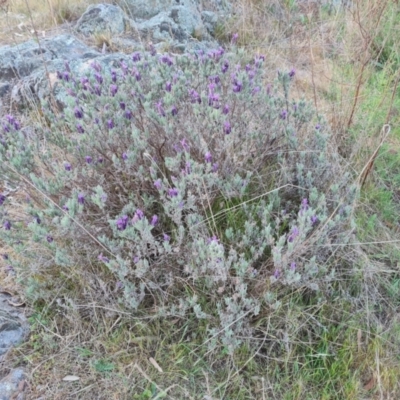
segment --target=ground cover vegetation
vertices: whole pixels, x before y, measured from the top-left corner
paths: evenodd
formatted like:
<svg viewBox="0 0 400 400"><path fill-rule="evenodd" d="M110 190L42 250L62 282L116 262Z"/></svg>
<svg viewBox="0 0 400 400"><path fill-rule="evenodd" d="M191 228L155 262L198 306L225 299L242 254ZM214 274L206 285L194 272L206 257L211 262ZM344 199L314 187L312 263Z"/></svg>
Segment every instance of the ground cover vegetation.
<svg viewBox="0 0 400 400"><path fill-rule="evenodd" d="M0 213L5 281L16 280L31 311L32 333L29 340L8 356L15 365L25 364L31 378L31 397L63 398L324 399L395 398L399 393L399 277L398 188L399 173L398 140L398 50L399 5L388 1L356 1L347 8L332 3L240 1L232 18L216 30L222 46L207 52L182 55L158 54L152 50L132 53L130 61L106 70L94 62L86 76L74 76L67 64L57 75L69 94L67 106L60 112L51 103L27 115L5 115L2 121L1 173L26 191L18 203L2 196ZM36 127L29 137L21 128L28 121ZM62 382L64 375L79 376L78 382Z"/></svg>

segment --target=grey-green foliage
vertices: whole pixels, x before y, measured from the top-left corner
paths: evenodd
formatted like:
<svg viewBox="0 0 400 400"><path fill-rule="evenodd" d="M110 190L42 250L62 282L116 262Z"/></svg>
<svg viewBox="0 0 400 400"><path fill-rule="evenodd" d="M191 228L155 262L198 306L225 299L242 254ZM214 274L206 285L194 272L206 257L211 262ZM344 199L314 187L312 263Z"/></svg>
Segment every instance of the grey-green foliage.
<svg viewBox="0 0 400 400"><path fill-rule="evenodd" d="M2 237L30 264L36 264L38 247L32 248L31 241L38 241L43 250L39 265L31 268L44 274L46 265L57 265L62 269L79 262L84 267L86 260L104 263L114 275L123 292L125 304L135 310L146 307L157 315L184 315L192 310L197 319L209 319L212 346L218 338L232 352L240 342L239 336L251 334L250 318L258 314L272 288L284 285L290 288L307 287L325 294L335 273L333 255L339 254L337 244L347 243L351 235L350 214L355 195L336 149L331 143L329 129L322 120L318 122L307 102L290 100L290 84L295 72L280 72L275 83L266 85L262 55L248 61L243 53L234 48L228 54L222 49L174 57L134 53L130 64L123 63L110 72L95 62L92 73L82 77L72 76L68 67L58 75L70 94L70 101L62 113L55 115L49 109L46 114L49 127L39 129L37 136L25 137L11 115L4 123L0 153L0 170L19 179L18 173L30 180L41 192L33 191L36 201L30 204L29 218L40 212L41 220L17 227L15 217L10 230L2 229ZM3 224L10 218L3 206L2 215ZM14 260L23 269L27 262Z"/></svg>

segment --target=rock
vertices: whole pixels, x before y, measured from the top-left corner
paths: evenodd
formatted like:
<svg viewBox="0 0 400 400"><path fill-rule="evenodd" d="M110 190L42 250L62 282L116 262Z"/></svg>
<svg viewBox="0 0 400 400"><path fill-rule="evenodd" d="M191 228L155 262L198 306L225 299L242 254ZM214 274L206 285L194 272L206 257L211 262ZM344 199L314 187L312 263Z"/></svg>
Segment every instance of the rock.
<svg viewBox="0 0 400 400"><path fill-rule="evenodd" d="M7 352L12 346L20 343L25 335L25 331L21 323L18 318L14 317L9 313L3 310L0 310L0 356Z"/></svg>
<svg viewBox="0 0 400 400"><path fill-rule="evenodd" d="M102 32L110 32L112 44L118 44L125 49L136 50L143 50L149 41L153 42L157 50L161 52L169 51L180 53L190 50L208 50L219 46L212 36L223 10L228 10L229 3L224 0L124 0L120 3L136 20L129 19L118 5L119 1L115 0L116 5L104 4L91 5L77 22L75 30L86 36ZM88 61L96 59L104 55L88 46L69 33L50 38L40 39L40 45L33 40L14 46L5 46L0 48L0 114L7 101L18 110L29 107L38 102L47 102L52 91L55 93L58 105L62 110L66 94L59 90L57 71L65 71L65 62L69 61L72 72L78 76L88 66ZM118 53L112 59L124 59L125 55ZM130 37L126 37L128 29ZM108 58L102 58L102 63ZM205 6L211 10L204 10Z"/></svg>
<svg viewBox="0 0 400 400"><path fill-rule="evenodd" d="M181 42L187 39L187 33L176 24L173 19L170 18L167 13L163 12L157 15L149 20L143 22L136 25L138 30L140 34L145 40L150 41L157 43L165 41L166 42L176 41Z"/></svg>
<svg viewBox="0 0 400 400"><path fill-rule="evenodd" d="M5 46L0 48L0 101L7 96L10 97L9 101L19 109L34 104L34 102L43 97L45 92L49 93L50 81L53 86L57 80L55 76L56 71L65 69L64 63L68 60L72 62L78 60L80 62L98 57L102 54L94 50L70 34L65 34L41 40L40 45L33 40L14 46ZM13 84L10 94L8 86L12 80ZM47 70L49 76L45 75Z"/></svg>
<svg viewBox="0 0 400 400"><path fill-rule="evenodd" d="M207 30L211 36L214 36L215 29L219 21L219 17L218 16L215 12L209 11L203 11L201 14L202 21L204 26Z"/></svg>
<svg viewBox="0 0 400 400"><path fill-rule="evenodd" d="M6 376L0 380L0 400L24 400L24 394L23 394L25 379L25 372L21 369L14 369Z"/></svg>
<svg viewBox="0 0 400 400"><path fill-rule="evenodd" d="M27 323L24 314L23 309L13 307L8 302L10 296L3 292L0 292L0 362L3 361L3 358L8 350L15 345L21 343L24 339L28 331ZM7 400L16 399L23 400L24 396L23 394L25 374L23 370L18 368L18 369L7 370L7 374L5 377L1 376L0 385L0 400Z"/></svg>
<svg viewBox="0 0 400 400"><path fill-rule="evenodd" d="M30 75L36 70L44 68L44 64L56 59L69 60L73 60L79 58L85 58L94 57L100 54L83 43L71 35L67 34L41 40L40 47L34 39L21 44L13 46L6 46L0 47L0 83L4 83L16 78L20 79Z"/></svg>
<svg viewBox="0 0 400 400"><path fill-rule="evenodd" d="M109 4L97 4L89 6L89 7L77 22L76 26L76 30L83 35L87 36L99 33L107 33L111 35L116 35L124 33L126 29L128 19L123 11L120 7Z"/></svg>
<svg viewBox="0 0 400 400"><path fill-rule="evenodd" d="M171 8L171 7L178 6L186 7L190 9L196 9L198 13L207 9L211 11L224 12L231 12L231 3L227 0L115 0L115 3L125 9L129 17L136 20L145 19L149 19L155 16L161 12L165 12Z"/></svg>
<svg viewBox="0 0 400 400"><path fill-rule="evenodd" d="M146 19L150 19L158 14L167 10L172 6L185 4L193 2L190 0L116 0L115 3L119 4L126 9L128 16L136 20Z"/></svg>

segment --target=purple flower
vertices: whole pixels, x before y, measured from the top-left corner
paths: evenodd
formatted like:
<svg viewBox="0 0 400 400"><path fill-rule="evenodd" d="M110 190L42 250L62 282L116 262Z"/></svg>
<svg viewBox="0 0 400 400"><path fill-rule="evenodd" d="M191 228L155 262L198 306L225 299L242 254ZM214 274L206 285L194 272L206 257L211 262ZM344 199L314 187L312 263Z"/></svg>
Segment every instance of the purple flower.
<svg viewBox="0 0 400 400"><path fill-rule="evenodd" d="M224 74L228 71L229 67L229 64L227 60L225 60L221 67L222 74L223 72Z"/></svg>
<svg viewBox="0 0 400 400"><path fill-rule="evenodd" d="M222 113L226 115L228 114L230 109L229 110L229 105L226 104L223 108Z"/></svg>
<svg viewBox="0 0 400 400"><path fill-rule="evenodd" d="M172 88L172 85L170 81L167 81L165 86L165 90L168 92L171 92Z"/></svg>
<svg viewBox="0 0 400 400"><path fill-rule="evenodd" d="M63 210L67 212L68 210L69 212L69 209L65 204L62 208Z"/></svg>
<svg viewBox="0 0 400 400"><path fill-rule="evenodd" d="M214 243L218 244L219 242L219 240L217 236L215 235L214 234L211 238L207 239L207 243L209 244Z"/></svg>
<svg viewBox="0 0 400 400"><path fill-rule="evenodd" d="M117 79L117 74L115 70L112 70L111 72L112 82L115 83L116 83Z"/></svg>
<svg viewBox="0 0 400 400"><path fill-rule="evenodd" d="M84 204L85 202L85 198L83 193L79 193L78 196L78 203L80 204Z"/></svg>
<svg viewBox="0 0 400 400"><path fill-rule="evenodd" d="M173 63L173 61L171 57L167 55L163 55L160 59L162 63L164 63L168 65L169 66L171 66Z"/></svg>
<svg viewBox="0 0 400 400"><path fill-rule="evenodd" d="M233 35L231 41L232 44L236 44L238 40L239 36L239 35L240 34L236 33L234 34Z"/></svg>
<svg viewBox="0 0 400 400"><path fill-rule="evenodd" d="M81 79L80 77L80 82L82 86L86 86L89 82L89 79L86 77L82 77Z"/></svg>
<svg viewBox="0 0 400 400"><path fill-rule="evenodd" d="M133 223L131 224L135 224L138 221L144 218L144 214L142 210L138 209L137 209L131 222Z"/></svg>
<svg viewBox="0 0 400 400"><path fill-rule="evenodd" d="M123 160L127 160L128 158L128 156L126 152L122 153L122 158Z"/></svg>
<svg viewBox="0 0 400 400"><path fill-rule="evenodd" d="M4 201L5 203L6 197L6 196L2 194L0 194L0 206L3 205Z"/></svg>
<svg viewBox="0 0 400 400"><path fill-rule="evenodd" d="M107 125L109 129L113 129L114 127L114 123L112 119L110 119L107 121Z"/></svg>
<svg viewBox="0 0 400 400"><path fill-rule="evenodd" d="M130 110L126 110L124 114L124 117L129 120L131 120L133 116L132 112Z"/></svg>
<svg viewBox="0 0 400 400"><path fill-rule="evenodd" d="M255 63L257 67L260 67L265 60L265 56L263 55L259 55L255 57Z"/></svg>
<svg viewBox="0 0 400 400"><path fill-rule="evenodd" d="M295 239L299 234L299 230L295 225L292 229L292 230L288 238L288 242L293 242Z"/></svg>
<svg viewBox="0 0 400 400"><path fill-rule="evenodd" d="M103 161L103 157L99 157L97 161L97 163L103 163L104 159Z"/></svg>
<svg viewBox="0 0 400 400"><path fill-rule="evenodd" d="M221 78L217 75L213 75L215 76L210 76L209 78L210 82L212 82L216 84L217 85L221 82L220 79Z"/></svg>
<svg viewBox="0 0 400 400"><path fill-rule="evenodd" d="M311 222L313 226L317 223L318 223L319 220L317 216L316 215L312 215L314 216L311 216Z"/></svg>
<svg viewBox="0 0 400 400"><path fill-rule="evenodd" d="M6 220L3 225L3 227L6 229L4 230L9 230L11 229L11 225L10 221Z"/></svg>
<svg viewBox="0 0 400 400"><path fill-rule="evenodd" d="M14 127L14 129L18 131L20 128L20 123L18 121L14 121L14 125L13 123Z"/></svg>
<svg viewBox="0 0 400 400"><path fill-rule="evenodd" d="M178 110L175 105L173 105L171 111L172 116L176 116L178 114Z"/></svg>
<svg viewBox="0 0 400 400"><path fill-rule="evenodd" d="M41 219L37 216L33 219L35 220L37 224L41 224Z"/></svg>
<svg viewBox="0 0 400 400"><path fill-rule="evenodd" d="M220 107L220 98L219 94L215 93L211 95L209 95L208 100L208 102L209 106L213 106L215 109L219 109Z"/></svg>
<svg viewBox="0 0 400 400"><path fill-rule="evenodd" d="M126 106L127 105L123 102L120 102L119 105L122 110L125 110Z"/></svg>
<svg viewBox="0 0 400 400"><path fill-rule="evenodd" d="M86 156L85 159L86 163L90 164L91 162L92 164L92 157L90 156Z"/></svg>
<svg viewBox="0 0 400 400"><path fill-rule="evenodd" d="M219 166L218 163L214 163L212 167L212 172L217 172Z"/></svg>
<svg viewBox="0 0 400 400"><path fill-rule="evenodd" d="M277 279L278 279L280 275L280 272L277 268L274 273L274 278Z"/></svg>
<svg viewBox="0 0 400 400"><path fill-rule="evenodd" d="M183 172L185 175L187 174L190 174L191 172L191 165L189 161L188 160L185 164L185 170L184 168Z"/></svg>
<svg viewBox="0 0 400 400"><path fill-rule="evenodd" d="M124 75L128 74L127 73L128 68L127 64L123 61L121 61L120 65Z"/></svg>
<svg viewBox="0 0 400 400"><path fill-rule="evenodd" d="M102 93L101 88L97 83L94 88L94 92L97 96L101 96Z"/></svg>
<svg viewBox="0 0 400 400"><path fill-rule="evenodd" d="M320 124L317 124L315 127L316 130L320 130L321 126Z"/></svg>
<svg viewBox="0 0 400 400"><path fill-rule="evenodd" d="M152 219L150 223L150 225L154 226L156 225L158 221L158 217L157 215L153 215Z"/></svg>
<svg viewBox="0 0 400 400"><path fill-rule="evenodd" d="M229 121L225 121L223 126L223 130L225 134L230 134L231 132L231 123L230 125Z"/></svg>
<svg viewBox="0 0 400 400"><path fill-rule="evenodd" d="M139 219L143 219L144 218L144 214L142 210L138 209L137 209L135 213L135 214Z"/></svg>
<svg viewBox="0 0 400 400"><path fill-rule="evenodd" d="M103 256L102 252L98 257L98 260L103 261L101 262L108 263L110 261L107 257Z"/></svg>
<svg viewBox="0 0 400 400"><path fill-rule="evenodd" d="M164 233L163 236L163 240L167 242L171 241L170 240L170 236Z"/></svg>
<svg viewBox="0 0 400 400"><path fill-rule="evenodd" d="M189 92L189 93L191 97L191 102L192 104L197 102L198 103L200 104L201 103L201 99L198 93L193 89L192 88Z"/></svg>
<svg viewBox="0 0 400 400"><path fill-rule="evenodd" d="M261 90L259 86L257 86L253 88L252 91L252 95L254 95L260 92L260 90Z"/></svg>
<svg viewBox="0 0 400 400"><path fill-rule="evenodd" d="M91 67L97 72L100 72L101 70L101 65L98 63L94 61L94 62L91 63Z"/></svg>
<svg viewBox="0 0 400 400"><path fill-rule="evenodd" d="M183 138L180 142L180 143L182 147L185 151L189 151L189 145L187 143L185 138Z"/></svg>
<svg viewBox="0 0 400 400"><path fill-rule="evenodd" d="M302 201L301 206L301 210L304 211L308 210L309 206L308 203L308 199L306 198L305 197Z"/></svg>
<svg viewBox="0 0 400 400"><path fill-rule="evenodd" d="M103 78L101 74L97 73L95 73L95 78L97 82L101 85L103 82Z"/></svg>
<svg viewBox="0 0 400 400"><path fill-rule="evenodd" d="M168 191L168 195L171 197L177 197L178 195L178 189L176 188L170 188Z"/></svg>
<svg viewBox="0 0 400 400"><path fill-rule="evenodd" d="M133 68L132 71L132 75L134 75L137 82L138 80L138 83L141 79L141 75L139 71L135 68Z"/></svg>
<svg viewBox="0 0 400 400"><path fill-rule="evenodd" d="M138 52L136 52L132 54L132 58L133 62L137 62L141 60L141 54Z"/></svg>
<svg viewBox="0 0 400 400"><path fill-rule="evenodd" d="M287 112L286 110L282 110L280 114L280 118L283 120L285 120L287 117Z"/></svg>
<svg viewBox="0 0 400 400"><path fill-rule="evenodd" d="M296 267L296 263L294 262L292 262L290 266L291 271L295 271Z"/></svg>
<svg viewBox="0 0 400 400"><path fill-rule="evenodd" d="M127 215L124 215L116 221L117 229L121 231L126 229L129 218Z"/></svg>
<svg viewBox="0 0 400 400"><path fill-rule="evenodd" d="M289 72L288 74L290 78L293 78L295 76L295 72L296 73L294 68L292 68Z"/></svg>
<svg viewBox="0 0 400 400"><path fill-rule="evenodd" d="M48 236L47 234L46 239L48 243L52 243L53 241L53 237L49 235Z"/></svg>
<svg viewBox="0 0 400 400"><path fill-rule="evenodd" d="M214 91L216 86L212 81L208 86L210 96L211 95L215 92Z"/></svg>
<svg viewBox="0 0 400 400"><path fill-rule="evenodd" d="M77 124L76 126L77 130L78 133L83 134L84 134L85 131L81 124Z"/></svg>
<svg viewBox="0 0 400 400"><path fill-rule="evenodd" d="M82 119L83 117L83 113L81 108L79 107L75 107L74 112L75 117L79 119Z"/></svg>
<svg viewBox="0 0 400 400"><path fill-rule="evenodd" d="M115 96L118 91L118 86L116 85L110 85L110 92L113 97Z"/></svg>
<svg viewBox="0 0 400 400"><path fill-rule="evenodd" d="M154 185L159 191L162 187L162 184L161 179L157 179L154 183Z"/></svg>
<svg viewBox="0 0 400 400"><path fill-rule="evenodd" d="M233 92L235 93L239 93L242 89L242 83L235 78L233 82Z"/></svg>
<svg viewBox="0 0 400 400"><path fill-rule="evenodd" d="M205 155L205 160L208 164L209 163L212 161L212 156L210 152L207 152Z"/></svg>
<svg viewBox="0 0 400 400"><path fill-rule="evenodd" d="M164 117L166 116L165 111L162 105L162 101L161 100L158 102L156 102L156 107L159 114L160 115Z"/></svg>
<svg viewBox="0 0 400 400"><path fill-rule="evenodd" d="M63 74L63 79L68 82L69 82L70 78L70 76L68 72L66 70Z"/></svg>
<svg viewBox="0 0 400 400"><path fill-rule="evenodd" d="M151 43L150 42L149 49L150 47L150 52L151 56L155 56L157 54L155 46Z"/></svg>

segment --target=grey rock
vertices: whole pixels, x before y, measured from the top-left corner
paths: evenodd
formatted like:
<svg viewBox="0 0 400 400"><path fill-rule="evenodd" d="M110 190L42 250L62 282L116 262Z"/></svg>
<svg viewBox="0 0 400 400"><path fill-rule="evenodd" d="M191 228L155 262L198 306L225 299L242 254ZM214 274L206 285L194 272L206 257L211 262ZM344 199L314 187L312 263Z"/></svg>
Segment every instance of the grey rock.
<svg viewBox="0 0 400 400"><path fill-rule="evenodd" d="M11 306L8 303L9 296L3 293L0 293L0 357L6 353L11 347L20 343L24 338L27 332L27 324L22 311Z"/></svg>
<svg viewBox="0 0 400 400"><path fill-rule="evenodd" d="M167 11L171 6L193 4L192 0L117 0L116 3L125 8L127 13L130 18L134 18L135 20L146 19L150 19L155 16L161 12Z"/></svg>
<svg viewBox="0 0 400 400"><path fill-rule="evenodd" d="M224 0L114 0L115 4L119 4L136 19L129 19L121 8L115 5L103 4L89 6L76 25L77 32L88 35L100 32L108 32L116 38L110 38L122 47L131 51L143 49L150 40L160 52L169 51L180 53L190 50L206 50L219 46L212 36L222 12L228 12L230 3ZM29 107L38 102L47 102L52 92L56 95L56 103L62 110L66 94L60 88L57 71L65 71L64 62L69 61L73 73L79 77L88 62L104 55L100 52L94 50L70 34L65 34L50 38L40 39L40 45L33 40L14 46L5 46L0 48L0 111L5 105L5 99L18 109ZM128 31L131 37L121 36ZM115 55L120 58L124 55Z"/></svg>
<svg viewBox="0 0 400 400"><path fill-rule="evenodd" d="M204 10L223 12L231 12L231 3L227 0L115 0L115 3L119 5L126 10L127 13L130 18L139 19L149 19L155 16L161 12L164 12L175 6L180 6L187 7L191 9L196 8L198 13Z"/></svg>
<svg viewBox="0 0 400 400"><path fill-rule="evenodd" d="M64 63L69 61L74 63L77 59L81 63L88 59L94 59L102 54L92 49L73 36L68 34L64 34L51 38L41 40L40 46L36 41L32 40L16 46L5 46L0 49L0 86L1 84L0 100L8 96L10 81L13 80L14 84L9 95L11 103L20 109L33 104L47 92L47 96L50 92L49 89L51 85L55 84L57 80L56 75L56 70L65 71Z"/></svg>
<svg viewBox="0 0 400 400"><path fill-rule="evenodd" d="M41 40L40 46L34 39L15 46L4 46L0 48L0 83L8 82L12 79L16 78L20 79L29 75L36 70L43 69L44 65L50 63L55 59L72 60L79 58L90 58L100 54L86 45L71 35L67 34Z"/></svg>
<svg viewBox="0 0 400 400"><path fill-rule="evenodd" d="M5 353L12 347L22 342L25 338L29 330L27 322L25 317L23 308L17 308L9 304L8 301L12 297L4 292L0 292L0 362L4 362ZM25 375L23 370L19 368L16 369L8 370L6 376L2 375L0 377L0 400L23 400L24 396L23 391Z"/></svg>
<svg viewBox="0 0 400 400"><path fill-rule="evenodd" d="M0 310L0 355L2 355L8 351L11 347L21 342L23 338L25 333L23 328L19 320L13 317L8 313L4 311Z"/></svg>
<svg viewBox="0 0 400 400"><path fill-rule="evenodd" d="M220 19L217 13L210 11L203 11L201 14L202 21L204 26L210 34L211 35L213 36L215 32L215 29Z"/></svg>
<svg viewBox="0 0 400 400"><path fill-rule="evenodd" d="M109 4L98 4L89 6L85 12L77 22L76 26L76 30L83 35L87 36L99 33L107 33L111 35L117 35L125 32L127 24L127 18L124 12L120 7Z"/></svg>
<svg viewBox="0 0 400 400"><path fill-rule="evenodd" d="M0 400L8 400L15 399L21 400L25 397L22 392L23 388L23 382L25 379L25 375L23 369L14 369L6 376L0 380Z"/></svg>
<svg viewBox="0 0 400 400"><path fill-rule="evenodd" d="M174 40L181 42L187 39L187 33L171 18L169 16L166 12L162 12L155 16L149 20L137 24L136 26L142 38L149 40L155 43L161 42L163 41L170 42Z"/></svg>

